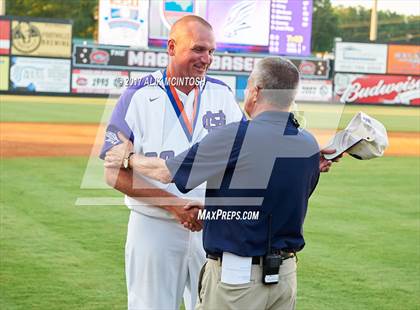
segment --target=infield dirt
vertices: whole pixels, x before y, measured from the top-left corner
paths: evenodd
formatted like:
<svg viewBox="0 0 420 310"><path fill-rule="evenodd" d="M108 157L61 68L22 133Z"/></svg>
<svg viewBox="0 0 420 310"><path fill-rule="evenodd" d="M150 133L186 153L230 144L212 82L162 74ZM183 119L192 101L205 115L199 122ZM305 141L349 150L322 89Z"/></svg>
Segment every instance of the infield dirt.
<svg viewBox="0 0 420 310"><path fill-rule="evenodd" d="M0 124L0 157L13 157L34 156L38 157L53 156L87 156L91 154L98 154L100 144L95 144L95 140L101 143L105 127L92 124L60 124L38 123L24 123L6 122ZM420 132L388 132L390 145L385 154L391 156L420 156ZM320 145L324 145L328 141L331 136L331 132L320 130L313 131Z"/></svg>

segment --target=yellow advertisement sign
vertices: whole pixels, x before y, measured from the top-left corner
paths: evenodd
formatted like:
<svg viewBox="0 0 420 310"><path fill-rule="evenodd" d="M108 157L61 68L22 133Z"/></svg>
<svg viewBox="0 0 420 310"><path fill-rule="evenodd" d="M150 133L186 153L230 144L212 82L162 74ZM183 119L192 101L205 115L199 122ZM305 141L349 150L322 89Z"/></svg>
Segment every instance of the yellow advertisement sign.
<svg viewBox="0 0 420 310"><path fill-rule="evenodd" d="M9 57L7 56L0 56L0 91L6 91L8 90L9 80Z"/></svg>
<svg viewBox="0 0 420 310"><path fill-rule="evenodd" d="M11 53L15 55L49 56L54 57L71 57L71 38L72 26L71 24L57 23L33 22L29 21L18 21L16 20L12 22L12 46Z"/></svg>

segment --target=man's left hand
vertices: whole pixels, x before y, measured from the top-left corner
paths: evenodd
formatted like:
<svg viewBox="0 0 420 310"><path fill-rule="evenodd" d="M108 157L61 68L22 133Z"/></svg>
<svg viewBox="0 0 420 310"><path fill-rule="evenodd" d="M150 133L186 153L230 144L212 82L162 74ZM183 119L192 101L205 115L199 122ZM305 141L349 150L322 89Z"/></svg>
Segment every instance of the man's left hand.
<svg viewBox="0 0 420 310"><path fill-rule="evenodd" d="M326 155L335 153L337 151L334 149L324 149L320 151L320 162L319 164L320 172L328 172L331 167L333 162L340 162L338 161L342 158L343 154L341 154L337 157L332 160L328 160L322 155L326 154Z"/></svg>

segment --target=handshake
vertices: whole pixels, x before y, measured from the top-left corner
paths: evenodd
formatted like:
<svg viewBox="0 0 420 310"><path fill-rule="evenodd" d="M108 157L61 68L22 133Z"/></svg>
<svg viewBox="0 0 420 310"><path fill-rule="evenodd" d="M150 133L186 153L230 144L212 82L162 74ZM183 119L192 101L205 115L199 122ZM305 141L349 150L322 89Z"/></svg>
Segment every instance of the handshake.
<svg viewBox="0 0 420 310"><path fill-rule="evenodd" d="M175 206L170 208L173 210L169 210L178 222L186 228L192 231L199 231L203 228L202 223L198 218L199 211L203 209L203 206L199 203L194 201L190 201L183 207Z"/></svg>
<svg viewBox="0 0 420 310"><path fill-rule="evenodd" d="M104 166L111 169L130 168L139 172L143 175L166 184L171 182L172 178L164 160L159 158L150 158L137 154L133 155L133 143L120 132L116 134L121 143L114 146L106 153ZM202 223L198 218L199 210L203 208L202 204L176 197L177 203L170 206L165 205L163 208L169 212L186 228L192 231L198 231L202 229ZM334 149L325 149L320 151L319 172L328 172L333 162L338 162L342 156L341 154L330 160L324 156L333 154L337 151Z"/></svg>
<svg viewBox="0 0 420 310"><path fill-rule="evenodd" d="M186 228L192 231L200 231L202 228L202 221L198 219L199 211L203 209L203 205L199 202L184 199L177 197L174 202L169 205L163 203L162 208L171 213L178 222ZM129 154L133 152L134 148L132 142L128 139L119 131L117 135L121 143L114 146L106 153L104 167L110 169L117 169L131 167ZM152 166L150 170L151 173L145 175L153 178L154 173L160 169ZM168 183L169 179L163 182Z"/></svg>

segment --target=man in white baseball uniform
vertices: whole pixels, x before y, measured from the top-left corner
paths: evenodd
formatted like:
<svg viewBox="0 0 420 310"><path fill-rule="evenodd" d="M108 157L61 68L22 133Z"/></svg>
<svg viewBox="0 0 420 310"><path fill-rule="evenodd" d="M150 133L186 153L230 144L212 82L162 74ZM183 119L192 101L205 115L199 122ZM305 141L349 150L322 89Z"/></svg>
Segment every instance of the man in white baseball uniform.
<svg viewBox="0 0 420 310"><path fill-rule="evenodd" d="M154 72L126 90L117 103L106 131L105 142L101 152L102 159L111 148L123 147L118 132L130 138L134 146L134 152L167 159L177 155L202 139L211 130L229 123L238 121L244 117L229 87L221 81L205 76L212 61L215 48L215 39L211 26L202 18L190 15L178 20L171 29L168 42L169 66L164 70ZM128 295L128 309L179 309L183 294L187 309L193 308L196 303L198 278L200 269L206 260L202 244L201 223L196 219L197 209L187 207L204 201L205 184L185 195L180 193L174 184L166 185L135 174L128 168L105 168L105 176L108 184L126 195L125 202L130 211L125 254L126 276ZM128 162L132 153L125 155L124 162Z"/></svg>

